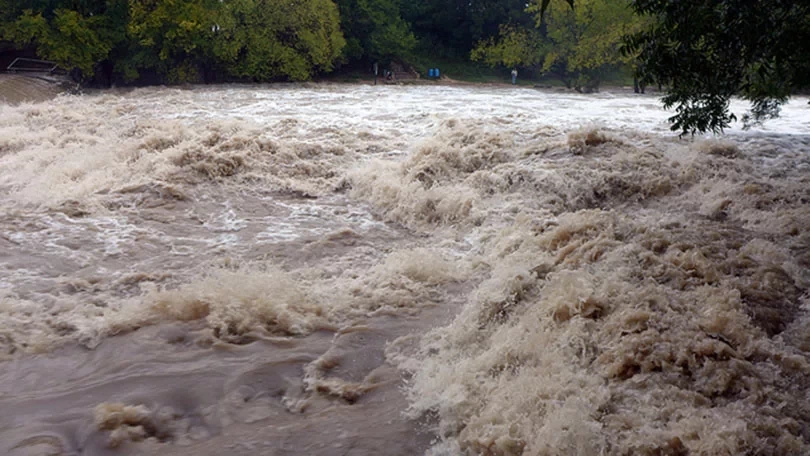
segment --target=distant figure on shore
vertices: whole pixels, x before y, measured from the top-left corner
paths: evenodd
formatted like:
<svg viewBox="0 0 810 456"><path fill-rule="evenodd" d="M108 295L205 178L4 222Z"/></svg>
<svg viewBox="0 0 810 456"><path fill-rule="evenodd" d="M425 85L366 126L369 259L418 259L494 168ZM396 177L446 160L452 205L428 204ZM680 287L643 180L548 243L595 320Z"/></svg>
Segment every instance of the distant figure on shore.
<svg viewBox="0 0 810 456"><path fill-rule="evenodd" d="M511 73L512 83L514 86L516 83L516 81L518 73L516 69L513 69Z"/></svg>
<svg viewBox="0 0 810 456"><path fill-rule="evenodd" d="M634 93L638 94L639 93L643 94L645 93L646 85L645 83L639 81L638 77L634 77Z"/></svg>

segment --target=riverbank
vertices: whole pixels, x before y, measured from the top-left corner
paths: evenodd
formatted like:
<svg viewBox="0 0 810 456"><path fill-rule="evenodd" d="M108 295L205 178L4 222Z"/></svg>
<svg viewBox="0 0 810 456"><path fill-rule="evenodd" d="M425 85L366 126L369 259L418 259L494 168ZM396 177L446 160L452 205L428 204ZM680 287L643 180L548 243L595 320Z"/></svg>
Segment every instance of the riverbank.
<svg viewBox="0 0 810 456"><path fill-rule="evenodd" d="M593 94L581 94L572 89L567 88L557 81L535 81L521 80L516 86L507 81L477 81L459 80L444 76L437 80L418 78L388 81L380 78L376 81L372 78L336 76L308 82L290 83L266 83L262 84L246 83L188 84L169 86L187 90L196 88L227 87L305 87L339 85L390 86L451 87L509 88L532 89L552 93L569 93L586 97ZM106 92L113 93L122 90L139 90L138 86L118 88L82 88L64 77L47 77L17 74L0 74L0 104L16 105L22 103L35 103L50 100L63 93L83 93L102 94ZM620 94L633 94L633 86L605 84L599 91ZM648 94L660 94L654 90L647 90Z"/></svg>

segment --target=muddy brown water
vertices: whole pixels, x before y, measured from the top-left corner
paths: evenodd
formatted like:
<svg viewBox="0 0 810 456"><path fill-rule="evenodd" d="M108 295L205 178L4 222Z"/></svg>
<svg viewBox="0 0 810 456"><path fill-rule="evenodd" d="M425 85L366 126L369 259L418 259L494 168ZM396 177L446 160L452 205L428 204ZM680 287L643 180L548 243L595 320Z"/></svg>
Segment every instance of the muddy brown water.
<svg viewBox="0 0 810 456"><path fill-rule="evenodd" d="M25 102L40 102L52 99L59 94L64 91L64 86L53 79L47 77L43 78L29 75L19 74L6 74L0 73L0 102L7 104L17 104Z"/></svg>
<svg viewBox="0 0 810 456"><path fill-rule="evenodd" d="M615 91L582 98L565 92L499 87L382 87L323 85L270 85L113 90L0 108L0 452L13 455L268 454L368 455L373 454L806 454L810 446L808 295L810 258L810 139L806 100L793 100L781 118L756 131L731 130L725 138L673 138L655 98Z"/></svg>

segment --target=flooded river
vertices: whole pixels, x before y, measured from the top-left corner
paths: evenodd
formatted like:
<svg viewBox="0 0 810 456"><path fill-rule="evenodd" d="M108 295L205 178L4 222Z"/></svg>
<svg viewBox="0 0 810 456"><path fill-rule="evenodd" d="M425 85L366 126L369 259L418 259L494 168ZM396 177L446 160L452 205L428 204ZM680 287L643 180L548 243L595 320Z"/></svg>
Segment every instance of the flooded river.
<svg viewBox="0 0 810 456"><path fill-rule="evenodd" d="M656 98L618 91L587 96L512 87L272 85L113 90L0 109L0 454L19 455L520 455L659 455L810 454L810 114L806 98L786 105L782 118L753 131L730 130L723 138L679 139L671 134Z"/></svg>

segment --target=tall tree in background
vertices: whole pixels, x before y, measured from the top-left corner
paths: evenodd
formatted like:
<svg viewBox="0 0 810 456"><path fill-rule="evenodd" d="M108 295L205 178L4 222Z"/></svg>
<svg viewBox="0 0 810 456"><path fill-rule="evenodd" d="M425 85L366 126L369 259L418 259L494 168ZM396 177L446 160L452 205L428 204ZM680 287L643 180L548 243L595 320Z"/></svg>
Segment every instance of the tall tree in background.
<svg viewBox="0 0 810 456"><path fill-rule="evenodd" d="M720 132L737 118L729 111L730 97L738 95L751 102L752 110L742 118L749 125L778 115L780 107L794 91L810 87L810 3L806 0L774 0L766 1L730 0L633 0L632 5L639 14L649 15L653 20L651 26L627 39L628 51L640 55L639 75L648 82L661 84L669 88L663 101L666 108L676 107L676 114L671 119L673 130L679 130L684 134L709 131Z"/></svg>
<svg viewBox="0 0 810 456"><path fill-rule="evenodd" d="M523 67L542 67L549 50L549 46L540 30L530 27L502 26L498 37L492 37L486 41L480 42L476 48L470 53L473 61L482 61L491 66L503 65L508 68Z"/></svg>
<svg viewBox="0 0 810 456"><path fill-rule="evenodd" d="M234 0L227 3L227 15L229 23L220 26L215 52L221 58L227 61L231 73L235 76L249 78L256 81L264 81L276 79L306 80L318 72L331 71L341 54L345 41L340 29L338 9L332 0L301 0L294 2L279 2L268 0Z"/></svg>
<svg viewBox="0 0 810 456"><path fill-rule="evenodd" d="M141 69L148 69L167 76L169 82L195 81L200 79L199 73L200 67L210 64L211 48L221 3L217 0L129 0L130 12L131 17L127 28L132 41L132 54L119 64L119 69L130 79L137 77Z"/></svg>
<svg viewBox="0 0 810 456"><path fill-rule="evenodd" d="M527 11L534 13L539 26L545 21L548 50L543 63L543 71L554 74L566 82L567 87L574 86L577 90L588 91L597 89L606 72L631 63L633 58L620 52L621 40L626 34L636 30L640 23L627 2L619 0L579 0L573 9L562 3L554 4L545 12L540 1L534 0Z"/></svg>
<svg viewBox="0 0 810 456"><path fill-rule="evenodd" d="M212 79L209 74L225 75L261 81L283 79L304 80L319 72L330 71L340 56L345 41L340 30L338 10L332 0L299 0L291 3L266 0L0 0L0 39L11 41L20 46L34 46L39 56L54 61L64 68L80 70L83 76L92 76L100 68L109 74L104 79L109 83L113 72L129 80L142 79L146 73L153 82L194 82Z"/></svg>
<svg viewBox="0 0 810 456"><path fill-rule="evenodd" d="M477 42L488 38L497 33L502 25L515 25L522 24L532 19L523 13L526 7L526 0L411 0L402 2L402 15L410 24L420 42L420 47L430 51L432 55L440 53L446 56L466 58Z"/></svg>
<svg viewBox="0 0 810 456"><path fill-rule="evenodd" d="M112 51L123 44L126 38L125 26L127 18L127 0L88 0L80 1L58 0L36 0L32 1L10 0L0 0L0 38L21 45L34 45L41 57L55 62L64 68L80 70L84 76L92 76L98 64L108 59Z"/></svg>
<svg viewBox="0 0 810 456"><path fill-rule="evenodd" d="M296 2L276 2L268 0L231 0L224 2L217 0L130 0L131 20L128 29L136 44L134 54L128 63L135 68L151 68L167 76L170 82L202 80L204 75L213 72L256 81L266 81L279 79L304 80L319 72L331 70L345 42L340 31L337 8L331 0L304 0Z"/></svg>
<svg viewBox="0 0 810 456"><path fill-rule="evenodd" d="M533 0L526 9L535 19L534 28L518 27L503 27L499 36L480 43L472 53L473 60L482 60L492 65L535 67L544 73L553 75L563 81L569 87L573 87L580 91L589 91L597 89L606 72L632 63L633 57L619 51L624 34L636 31L641 24L640 18L634 15L627 2L611 0L578 0L574 9L562 2L549 5L544 0Z"/></svg>
<svg viewBox="0 0 810 456"><path fill-rule="evenodd" d="M416 44L416 39L411 30L409 24L405 22L401 16L398 0L336 0L340 12L341 28L348 44L344 49L344 55L348 60L387 61L408 56L413 50Z"/></svg>

